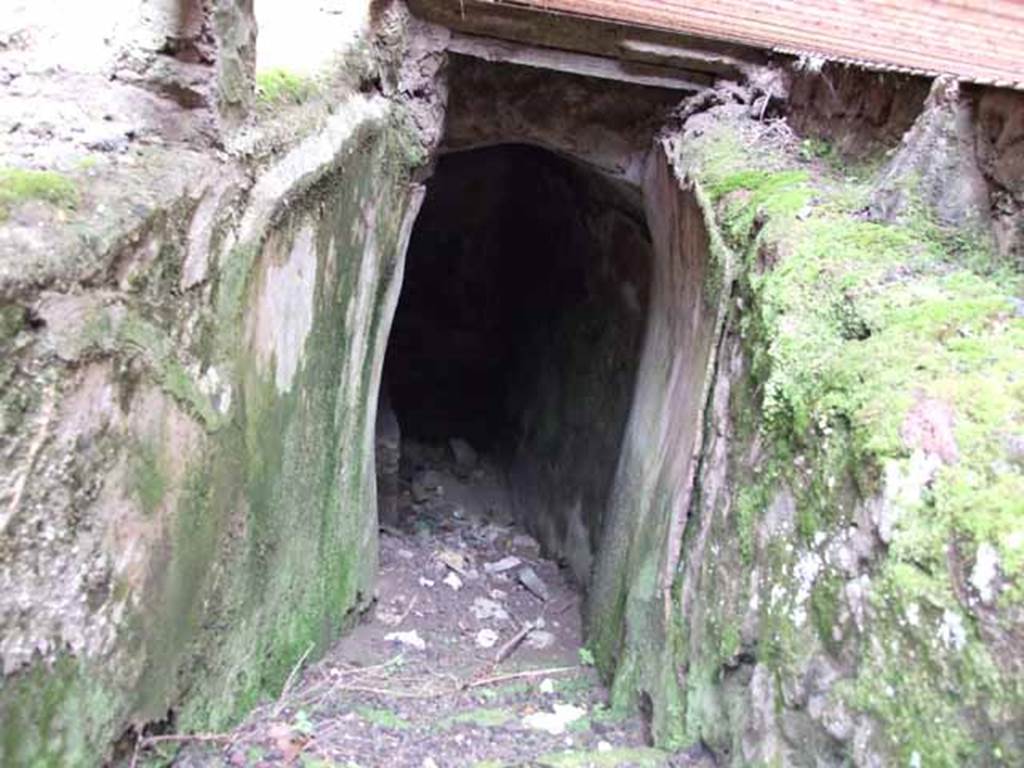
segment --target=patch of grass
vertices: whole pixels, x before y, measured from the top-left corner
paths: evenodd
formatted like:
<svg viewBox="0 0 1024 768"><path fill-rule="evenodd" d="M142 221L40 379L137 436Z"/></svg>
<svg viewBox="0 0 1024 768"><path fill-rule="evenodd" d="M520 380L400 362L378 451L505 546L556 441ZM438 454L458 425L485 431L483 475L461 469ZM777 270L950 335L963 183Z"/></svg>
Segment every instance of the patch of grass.
<svg viewBox="0 0 1024 768"><path fill-rule="evenodd" d="M72 208L77 204L79 197L77 188L72 180L57 172L0 167L0 221L5 220L13 207L29 200L39 200L59 207Z"/></svg>
<svg viewBox="0 0 1024 768"><path fill-rule="evenodd" d="M281 106L291 104L298 105L306 102L318 92L317 82L311 77L279 68L258 72L256 78L257 99L264 104L274 106Z"/></svg>
<svg viewBox="0 0 1024 768"><path fill-rule="evenodd" d="M445 718L438 722L438 728L447 729L460 724L472 725L484 728L491 728L500 727L511 721L515 716L513 712L503 708L479 708L456 714Z"/></svg>
<svg viewBox="0 0 1024 768"><path fill-rule="evenodd" d="M378 708L366 707L357 707L354 711L360 718L376 726L392 730L406 730L412 727L411 723L390 710Z"/></svg>

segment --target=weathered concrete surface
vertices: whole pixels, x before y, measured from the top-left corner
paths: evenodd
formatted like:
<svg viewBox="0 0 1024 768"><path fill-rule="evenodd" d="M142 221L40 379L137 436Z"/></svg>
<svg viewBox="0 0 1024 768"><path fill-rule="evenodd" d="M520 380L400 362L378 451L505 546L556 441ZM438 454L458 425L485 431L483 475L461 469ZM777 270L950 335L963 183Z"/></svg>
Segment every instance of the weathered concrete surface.
<svg viewBox="0 0 1024 768"><path fill-rule="evenodd" d="M0 441L6 464L0 483L0 724L0 761L7 765L93 765L125 730L168 719L181 729L223 728L265 695L275 695L300 655L325 648L373 596L377 529L373 460L374 418L385 344L401 281L404 250L421 195L409 177L432 141L408 126L403 99L341 91L332 92L334 115L318 104L296 106L246 128L247 154L229 155L177 144L116 152L67 175L78 192L75 208L9 197L2 227ZM403 20L393 16L382 50L402 46ZM386 57L369 51L371 69Z"/></svg>
<svg viewBox="0 0 1024 768"><path fill-rule="evenodd" d="M623 84L505 64L494 64L456 55L450 58L448 76L451 91L444 142L444 150L455 151L504 143L527 143L568 155L594 166L607 174L623 178L636 187L642 182L644 162L653 135L663 123L669 110L680 100L677 91L654 88L638 88Z"/></svg>
<svg viewBox="0 0 1024 768"><path fill-rule="evenodd" d="M703 415L717 351L718 333L724 314L723 292L731 281L730 256L707 223L692 189L685 188L671 145L657 145L649 158L644 188L645 208L655 251L644 343L628 422L601 533L588 618L590 640L602 665L615 673L614 697L625 706L655 701L653 728L656 738L670 742L679 716L680 691L673 664L674 632L669 595L683 529L692 498L703 433Z"/></svg>

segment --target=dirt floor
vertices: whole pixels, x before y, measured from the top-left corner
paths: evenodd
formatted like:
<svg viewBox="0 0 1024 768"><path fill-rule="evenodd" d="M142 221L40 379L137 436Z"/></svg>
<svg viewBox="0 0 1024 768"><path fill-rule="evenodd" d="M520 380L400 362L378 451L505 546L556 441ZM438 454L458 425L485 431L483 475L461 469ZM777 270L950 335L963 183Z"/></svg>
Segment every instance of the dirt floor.
<svg viewBox="0 0 1024 768"><path fill-rule="evenodd" d="M381 531L379 598L373 612L319 661L293 677L277 701L264 704L234 732L191 741L149 741L137 755L138 762L172 755L176 766L413 766L420 768L463 766L682 766L706 764L695 754L673 755L648 747L648 728L637 714L609 709L606 692L581 645L580 596L556 563L541 558L538 543L513 522L502 474L486 461L474 461L472 468L457 465L445 447L403 446L401 528Z"/></svg>

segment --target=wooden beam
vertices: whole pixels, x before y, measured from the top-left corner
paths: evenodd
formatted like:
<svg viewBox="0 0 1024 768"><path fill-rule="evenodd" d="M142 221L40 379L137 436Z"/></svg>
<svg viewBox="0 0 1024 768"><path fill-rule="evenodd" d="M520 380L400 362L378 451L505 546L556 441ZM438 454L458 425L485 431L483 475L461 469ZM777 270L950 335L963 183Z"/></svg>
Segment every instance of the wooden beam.
<svg viewBox="0 0 1024 768"><path fill-rule="evenodd" d="M704 89L714 83L714 77L707 73L683 71L649 63L628 61L561 50L531 46L490 38L453 33L447 48L452 53L479 58L487 61L514 64L645 86L692 92Z"/></svg>

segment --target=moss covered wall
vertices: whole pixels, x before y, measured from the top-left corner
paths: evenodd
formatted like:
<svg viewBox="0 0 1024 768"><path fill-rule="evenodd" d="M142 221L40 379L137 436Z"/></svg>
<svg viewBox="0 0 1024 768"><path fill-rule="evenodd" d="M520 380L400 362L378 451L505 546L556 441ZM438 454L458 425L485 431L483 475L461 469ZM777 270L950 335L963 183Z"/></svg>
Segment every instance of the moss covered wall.
<svg viewBox="0 0 1024 768"><path fill-rule="evenodd" d="M834 163L732 104L694 115L669 137L671 161L683 180L680 250L694 262L721 253L729 302L720 304L721 336L707 320L708 344L720 347L712 386L702 390L691 373L690 392L706 395L689 413L704 426L692 442L667 443L658 430L687 396L666 386L701 347L676 342L661 349L656 367L642 366L633 417L617 481L619 509L611 508L592 598L591 637L600 662L613 674L616 698L648 701L656 738L665 744L707 746L726 765L1012 765L1020 763L1024 683L1020 662L1021 466L1016 442L1023 412L1017 361L1022 358L1021 276L1001 262L986 239L944 227L923 203L894 221L867 221L863 212L875 188L875 169ZM696 329L708 307L699 296L686 302ZM667 433L678 440L691 428L680 422ZM658 318L656 288L650 317Z"/></svg>
<svg viewBox="0 0 1024 768"><path fill-rule="evenodd" d="M24 291L4 304L4 446L14 459L0 534L4 676L0 693L0 761L5 765L92 765L125 728L169 717L182 729L216 729L230 724L263 696L274 696L301 655L321 651L371 598L376 570L376 521L371 433L383 352L401 278L404 249L420 195L408 184L409 138L391 119L388 102L359 96L341 105L329 123L216 203L207 249L189 253L198 205L188 199L159 217L140 246L123 257L125 279L97 289ZM185 258L204 262L182 281Z"/></svg>

